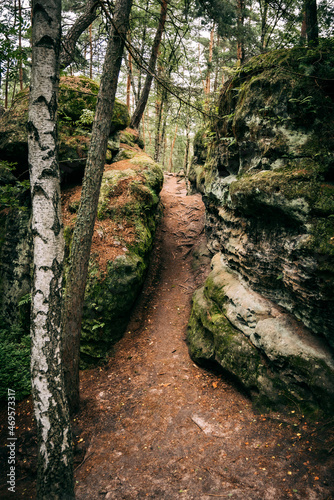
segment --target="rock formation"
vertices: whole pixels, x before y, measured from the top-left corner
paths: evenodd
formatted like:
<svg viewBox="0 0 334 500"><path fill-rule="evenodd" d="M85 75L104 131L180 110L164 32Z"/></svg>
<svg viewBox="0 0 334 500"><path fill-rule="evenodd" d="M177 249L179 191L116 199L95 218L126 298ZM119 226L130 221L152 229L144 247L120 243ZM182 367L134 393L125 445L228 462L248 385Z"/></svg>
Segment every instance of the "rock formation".
<svg viewBox="0 0 334 500"><path fill-rule="evenodd" d="M98 213L93 239L83 317L81 350L83 365L104 360L110 347L121 337L125 330L130 311L141 289L145 276L154 237L156 225L160 215L159 196L163 181L162 169L139 148L143 145L137 132L128 128L129 118L127 108L123 103L116 101L111 127L105 168L100 195ZM27 135L26 131L28 91L19 94L13 107L0 118L0 187L3 201L10 185L12 193L18 192L20 198L17 203L0 207L0 327L11 330L17 328L29 333L29 298L32 256L30 225L30 201L29 190L18 185L18 176L27 174ZM83 174L98 91L97 84L85 77L62 77L60 82L58 128L59 132L60 162L63 178L62 189L64 230L67 258L69 253L73 228L80 199L80 178ZM9 169L7 161L17 163L14 170ZM20 342L19 334L16 341Z"/></svg>
<svg viewBox="0 0 334 500"><path fill-rule="evenodd" d="M60 78L59 91L58 124L59 146L59 163L62 176L65 181L77 181L82 178L88 150L99 86L92 80L83 76L64 76ZM27 134L26 126L28 113L28 98L29 92L28 89L18 93L11 108L0 117L0 158L5 161L18 163L17 172L21 177L24 173L28 178L28 157ZM113 158L119 149L119 131L125 129L129 124L130 120L127 108L125 104L116 99L112 119L110 137L108 144L107 161L111 162Z"/></svg>
<svg viewBox="0 0 334 500"><path fill-rule="evenodd" d="M332 42L317 49L300 48L277 51L254 58L241 68L233 79L225 84L219 99L219 120L214 126L197 134L194 149L195 157L189 173L189 180L193 188L202 192L207 211L206 228L212 253L221 252L214 262L214 269L203 290L196 293L188 338L191 355L198 361L215 360L241 382L259 400L276 403L292 400L304 408L333 408L334 289L334 82ZM212 318L218 313L225 326L217 327L204 312L207 306ZM213 293L210 282L216 282Z"/></svg>

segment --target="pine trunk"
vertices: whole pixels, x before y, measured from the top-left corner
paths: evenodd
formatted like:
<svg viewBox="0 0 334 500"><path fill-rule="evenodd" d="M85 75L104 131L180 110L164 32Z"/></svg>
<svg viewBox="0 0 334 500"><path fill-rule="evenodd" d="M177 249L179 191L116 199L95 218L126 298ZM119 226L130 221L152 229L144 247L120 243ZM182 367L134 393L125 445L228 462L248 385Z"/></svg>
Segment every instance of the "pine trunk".
<svg viewBox="0 0 334 500"><path fill-rule="evenodd" d="M211 30L209 46L209 53L208 66L206 80L206 87L205 91L206 95L210 94L211 88L211 74L212 58L213 54L214 34L214 30L215 26L214 24Z"/></svg>
<svg viewBox="0 0 334 500"><path fill-rule="evenodd" d="M24 90L23 89L23 80L22 59L22 11L21 0L18 0L18 4L19 22L19 41L18 39L19 45L19 73L20 91Z"/></svg>
<svg viewBox="0 0 334 500"><path fill-rule="evenodd" d="M90 79L94 78L93 77L93 50L92 31L92 24L90 24L89 27L89 39L90 57L90 64L89 71Z"/></svg>
<svg viewBox="0 0 334 500"><path fill-rule="evenodd" d="M79 348L83 305L92 237L96 216L101 183L104 167L112 114L114 105L119 72L121 65L125 39L127 32L132 0L119 0L115 3L113 22L110 31L99 92L89 151L85 170L80 205L77 217L71 245L70 266L67 278L64 304L63 309L63 333L64 337L63 350L64 369L66 389L71 412L76 412L79 407Z"/></svg>
<svg viewBox="0 0 334 500"><path fill-rule="evenodd" d="M267 27L268 27L267 20L268 16L269 0L263 0L263 5L261 11L261 50L263 53L266 49L266 45L267 45L266 41Z"/></svg>
<svg viewBox="0 0 334 500"><path fill-rule="evenodd" d="M157 30L153 44L150 58L148 66L149 73L148 71L145 81L144 86L139 99L135 110L131 119L130 127L138 129L139 125L147 103L151 86L153 80L153 76L156 64L160 44L165 25L167 13L167 0L161 0L161 8L159 22Z"/></svg>
<svg viewBox="0 0 334 500"><path fill-rule="evenodd" d="M245 54L244 53L244 32L243 34L244 26L244 12L245 4L244 0L237 0L237 9L238 13L237 24L237 59L238 65L241 65L244 61Z"/></svg>
<svg viewBox="0 0 334 500"><path fill-rule="evenodd" d="M317 5L316 0L305 0L304 7L305 11L306 23L306 29L308 45L312 44L313 45L318 45L318 35L319 37L318 30L317 9Z"/></svg>
<svg viewBox="0 0 334 500"><path fill-rule="evenodd" d="M59 58L61 27L61 0L33 0L32 61L31 84L28 120L28 142L30 178L32 202L32 230L34 245L34 273L32 293L31 328L32 345L31 356L32 389L37 427L38 457L37 498L45 500L74 498L72 443L68 408L65 394L61 360L61 317L62 277L64 246L60 204L60 180L56 148L56 126L57 96L59 77Z"/></svg>

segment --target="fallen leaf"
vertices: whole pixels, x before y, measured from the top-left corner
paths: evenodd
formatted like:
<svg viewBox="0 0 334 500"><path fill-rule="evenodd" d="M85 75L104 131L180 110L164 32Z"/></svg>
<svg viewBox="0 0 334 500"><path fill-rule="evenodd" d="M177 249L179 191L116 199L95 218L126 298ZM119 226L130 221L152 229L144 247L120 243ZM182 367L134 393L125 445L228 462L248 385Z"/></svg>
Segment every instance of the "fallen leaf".
<svg viewBox="0 0 334 500"><path fill-rule="evenodd" d="M212 386L215 390L217 388L218 384L217 382L212 382Z"/></svg>

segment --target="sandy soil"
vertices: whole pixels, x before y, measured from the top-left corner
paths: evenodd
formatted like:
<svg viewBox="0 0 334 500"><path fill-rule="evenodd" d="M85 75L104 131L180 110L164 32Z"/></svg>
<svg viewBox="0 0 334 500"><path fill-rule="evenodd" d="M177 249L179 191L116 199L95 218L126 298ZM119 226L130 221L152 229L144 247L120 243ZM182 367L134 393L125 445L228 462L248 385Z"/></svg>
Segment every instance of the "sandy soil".
<svg viewBox="0 0 334 500"><path fill-rule="evenodd" d="M203 246L204 207L199 195L186 196L185 182L167 175L162 195L165 216L159 230L149 275L143 293L132 314L126 335L116 346L114 354L106 366L81 373L82 408L73 423L76 457L75 471L77 499L192 499L209 500L213 498L256 499L283 499L290 498L315 500L334 499L333 462L333 420L309 421L295 409L279 414L274 412L263 414L254 411L249 399L238 391L223 374L207 371L195 365L189 357L185 339L193 290L202 282L208 271L208 259L194 259L194 249ZM21 498L34 498L34 484L36 465L36 448L31 413L31 400L25 400L19 407L18 429L21 451L18 457L20 473L17 496ZM13 498L1 487L0 498ZM5 415L2 411L0 417L4 423Z"/></svg>
<svg viewBox="0 0 334 500"><path fill-rule="evenodd" d="M209 500L214 497L244 499L281 499L285 498L318 499L331 498L332 488L329 453L310 442L317 424L309 424L295 411L284 416L274 413L263 415L254 412L248 398L241 394L220 374L210 373L195 365L189 357L185 340L193 290L204 280L205 269L198 268L194 273L192 255L193 245L199 245L203 236L204 208L199 195L187 196L184 183L175 177L167 177L162 194L165 216L158 236L156 252L150 279L129 324L128 333L118 345L108 367L97 375L96 371L85 373L82 381L84 398L88 391L86 407L91 404L91 387L95 380L94 402L99 415L94 434L87 437L90 443L86 451L85 462L76 470L77 499L194 499Z"/></svg>

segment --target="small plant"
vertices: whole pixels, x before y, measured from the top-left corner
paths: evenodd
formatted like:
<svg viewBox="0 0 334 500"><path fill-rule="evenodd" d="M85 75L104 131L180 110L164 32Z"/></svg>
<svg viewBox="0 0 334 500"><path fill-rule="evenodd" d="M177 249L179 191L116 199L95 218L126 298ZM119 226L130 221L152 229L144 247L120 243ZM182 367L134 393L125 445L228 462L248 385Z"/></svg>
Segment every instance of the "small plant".
<svg viewBox="0 0 334 500"><path fill-rule="evenodd" d="M20 200L20 196L29 189L30 185L29 180L19 181L17 180L12 173L15 169L17 165L16 163L11 163L4 161L0 161L0 212L7 208L14 208L22 210L27 209L22 204Z"/></svg>
<svg viewBox="0 0 334 500"><path fill-rule="evenodd" d="M83 109L82 113L79 119L77 120L76 125L79 126L84 126L88 127L92 126L94 120L95 112L92 110L87 109Z"/></svg>
<svg viewBox="0 0 334 500"><path fill-rule="evenodd" d="M18 325L7 326L0 317L0 400L6 400L8 388L15 390L17 401L30 394L31 390L30 373L30 336L23 333L22 328Z"/></svg>

